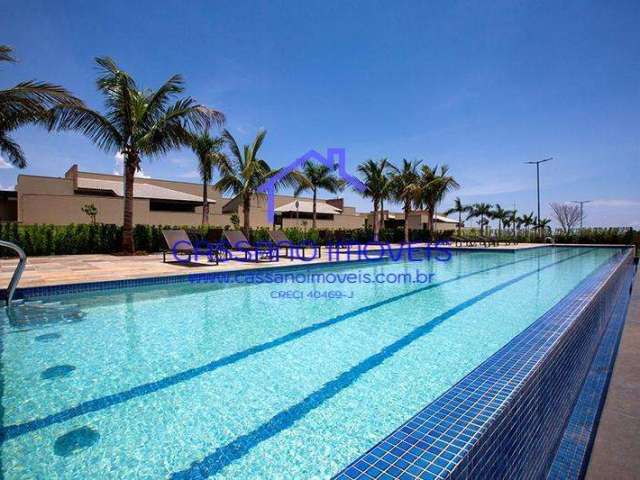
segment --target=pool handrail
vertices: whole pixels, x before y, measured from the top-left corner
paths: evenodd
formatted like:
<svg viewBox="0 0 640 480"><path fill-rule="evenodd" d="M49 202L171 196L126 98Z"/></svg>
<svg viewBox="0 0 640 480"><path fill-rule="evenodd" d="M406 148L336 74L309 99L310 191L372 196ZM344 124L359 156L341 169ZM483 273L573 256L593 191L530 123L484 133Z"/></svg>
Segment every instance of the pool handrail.
<svg viewBox="0 0 640 480"><path fill-rule="evenodd" d="M0 246L12 249L19 255L19 261L7 288L6 305L8 308L11 304L15 291L25 267L27 258L26 254L21 247L11 242L3 240L0 240Z"/></svg>

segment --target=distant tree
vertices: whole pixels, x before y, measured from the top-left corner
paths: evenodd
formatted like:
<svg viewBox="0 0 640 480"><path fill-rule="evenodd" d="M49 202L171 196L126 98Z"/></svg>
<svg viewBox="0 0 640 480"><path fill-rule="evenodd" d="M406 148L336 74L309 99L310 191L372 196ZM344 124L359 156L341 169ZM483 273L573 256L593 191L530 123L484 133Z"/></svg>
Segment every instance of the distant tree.
<svg viewBox="0 0 640 480"><path fill-rule="evenodd" d="M317 196L318 190L325 190L331 193L335 194L344 187L344 182L335 175L334 171L325 165L312 162L308 160L304 164L298 180L298 184L294 192L294 196L298 197L302 193L310 190L312 193L312 228L316 230L317 218Z"/></svg>
<svg viewBox="0 0 640 480"><path fill-rule="evenodd" d="M505 223L509 217L510 211L507 210L501 207L500 204L496 204L491 212L491 217L497 221L498 225L498 233L501 234L503 230L501 229L505 227Z"/></svg>
<svg viewBox="0 0 640 480"><path fill-rule="evenodd" d="M96 219L98 212L97 207L92 203L90 204L86 204L82 207L81 208L82 212L89 216L92 224L96 224Z"/></svg>
<svg viewBox="0 0 640 480"><path fill-rule="evenodd" d="M541 232L551 231L550 230L550 226L551 220L548 218L542 218L538 223L537 228L539 228Z"/></svg>
<svg viewBox="0 0 640 480"><path fill-rule="evenodd" d="M0 151L10 163L19 168L26 168L27 162L23 150L17 142L8 134L23 126L31 124L39 124L46 125L54 113L51 108L60 105L82 105L82 101L75 97L62 87L54 84L31 80L19 83L10 89L0 90ZM0 62L16 63L12 48L5 45L0 45Z"/></svg>
<svg viewBox="0 0 640 480"><path fill-rule="evenodd" d="M560 225L564 233L570 233L573 228L579 223L581 214L580 213L580 206L566 203L554 203L556 202L550 204L554 216Z"/></svg>
<svg viewBox="0 0 640 480"><path fill-rule="evenodd" d="M409 243L409 216L414 205L419 201L420 191L420 176L417 169L422 161L409 161L404 158L401 167L392 166L391 186L391 192L393 199L403 204L404 218L404 239L405 243Z"/></svg>
<svg viewBox="0 0 640 480"><path fill-rule="evenodd" d="M491 216L492 206L491 204L483 203L477 203L472 206L469 214L467 218L479 218L478 223L480 227L480 235L484 235L484 227L488 224L488 220Z"/></svg>
<svg viewBox="0 0 640 480"><path fill-rule="evenodd" d="M192 150L197 157L200 176L203 186L203 200L202 225L208 225L209 219L208 185L211 183L213 176L213 170L215 166L221 163L224 155L220 150L224 145L224 140L219 137L212 137L206 130L193 135L189 143Z"/></svg>
<svg viewBox="0 0 640 480"><path fill-rule="evenodd" d="M427 226L430 234L433 234L434 222L437 207L444 199L449 192L459 188L460 186L453 176L449 175L449 167L446 165L431 167L427 165L423 165L421 175L421 181L420 200L419 204L427 210Z"/></svg>
<svg viewBox="0 0 640 480"><path fill-rule="evenodd" d="M455 198L453 207L443 213L446 215L449 215L453 213L458 213L458 227L457 225L458 235L462 234L461 233L462 215L464 213L468 213L472 210L472 206L468 205L463 205L459 197Z"/></svg>
<svg viewBox="0 0 640 480"><path fill-rule="evenodd" d="M370 159L358 165L357 170L361 174L363 183L365 187L364 191L359 192L363 197L371 199L373 204L373 240L378 242L380 229L379 216L380 206L384 199L385 195L388 195L387 172L389 165L387 159L382 159L377 161Z"/></svg>
<svg viewBox="0 0 640 480"><path fill-rule="evenodd" d="M257 195L258 188L274 175L278 173L278 169L272 169L265 160L261 159L259 151L266 135L266 130L260 130L251 145L245 145L241 149L236 140L228 130L224 130L223 136L231 155L223 157L217 166L220 173L220 178L214 186L223 193L231 193L241 199L243 216L243 232L249 238L250 230L250 213L252 196ZM295 187L299 178L299 172L295 171L287 175L278 182L280 186Z"/></svg>
<svg viewBox="0 0 640 480"><path fill-rule="evenodd" d="M530 212L529 214L525 215L522 216L522 224L527 232L529 231L529 227L534 226L536 223L536 217L534 213Z"/></svg>

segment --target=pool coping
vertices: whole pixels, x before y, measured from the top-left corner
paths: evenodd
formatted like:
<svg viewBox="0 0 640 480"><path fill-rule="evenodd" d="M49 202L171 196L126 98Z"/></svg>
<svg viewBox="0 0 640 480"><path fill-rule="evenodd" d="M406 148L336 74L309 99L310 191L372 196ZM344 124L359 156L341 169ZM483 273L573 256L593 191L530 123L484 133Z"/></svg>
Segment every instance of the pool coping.
<svg viewBox="0 0 640 480"><path fill-rule="evenodd" d="M581 282L567 295L532 324L435 400L347 466L333 478L341 480L362 479L420 478L441 479L454 477L473 478L473 469L485 460L478 457L476 447L494 431L513 406L515 398L539 371L543 360L550 357L575 326L580 317L594 302L596 295L612 282L623 274L625 268L632 268L633 249L629 248L622 253L613 257ZM505 472L495 472L498 477Z"/></svg>
<svg viewBox="0 0 640 480"><path fill-rule="evenodd" d="M111 290L125 288L170 285L184 283L202 283L217 275L230 273L245 275L251 275L266 270L292 271L311 268L319 268L341 264L373 263L382 261L378 258L370 259L365 258L330 260L323 259L301 263L291 264L267 263L253 266L249 268L236 269L230 268L206 272L188 272L171 275L154 276L115 280L107 280L71 283L65 283L31 287L20 287L16 289L15 296L17 300L60 295L83 293L102 290ZM460 248L449 245L443 245L444 249L462 253L515 253L551 247L550 243L536 246L517 249L479 248ZM399 252L402 247L391 247L389 251ZM426 247L419 245L415 248L421 249ZM384 257L385 262L389 257Z"/></svg>
<svg viewBox="0 0 640 480"><path fill-rule="evenodd" d="M233 268L233 263L227 268L205 272L188 272L169 274L142 276L134 278L99 280L84 282L76 282L56 283L38 286L18 287L15 293L15 299L39 297L72 293L78 293L134 287L188 283L193 276L200 276L204 277L221 273L236 272L244 272L251 274L260 270L280 269L285 270L343 263L377 261L374 259L370 260L362 259L330 261L323 258L304 263L291 264L269 263L256 265L249 268ZM497 247L457 247L453 245L445 245L447 249L457 252L472 253L517 253L541 248L556 247L563 248L567 247L592 248L634 248L634 245L578 244L538 244L521 248ZM4 298L6 294L6 289L0 289L0 298ZM397 251L400 247L391 245L391 250ZM417 244L419 249L421 244Z"/></svg>

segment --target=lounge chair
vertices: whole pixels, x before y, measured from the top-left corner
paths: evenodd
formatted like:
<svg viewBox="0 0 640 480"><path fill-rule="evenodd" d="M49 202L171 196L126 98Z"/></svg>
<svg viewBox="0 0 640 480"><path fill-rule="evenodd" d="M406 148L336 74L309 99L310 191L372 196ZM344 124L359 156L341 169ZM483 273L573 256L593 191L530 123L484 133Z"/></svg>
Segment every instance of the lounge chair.
<svg viewBox="0 0 640 480"><path fill-rule="evenodd" d="M245 254L244 261L255 261L256 263L262 260L273 261L279 261L279 248L267 245L252 245L247 239L243 232L236 230L237 231L228 230L223 232L224 237L229 246L230 251L242 252ZM251 253L254 253L254 259L251 258Z"/></svg>
<svg viewBox="0 0 640 480"><path fill-rule="evenodd" d="M163 230L162 233L168 249L163 250L163 262L166 263L166 254L170 252L178 262L177 255L179 254L188 255L187 262L191 262L191 256L205 255L208 259L209 262L215 262L217 266L219 262L219 250L211 244L208 244L206 248L195 248L185 230Z"/></svg>
<svg viewBox="0 0 640 480"><path fill-rule="evenodd" d="M285 249L285 253L283 257L292 259L296 258L307 259L305 252L306 249L315 250L317 251L317 258L321 258L321 247L317 245L297 244L293 243L282 230L270 230L269 235L275 247ZM298 254L294 256L293 252L295 248L298 252L302 251L302 255ZM314 256L308 259L316 258L315 253Z"/></svg>

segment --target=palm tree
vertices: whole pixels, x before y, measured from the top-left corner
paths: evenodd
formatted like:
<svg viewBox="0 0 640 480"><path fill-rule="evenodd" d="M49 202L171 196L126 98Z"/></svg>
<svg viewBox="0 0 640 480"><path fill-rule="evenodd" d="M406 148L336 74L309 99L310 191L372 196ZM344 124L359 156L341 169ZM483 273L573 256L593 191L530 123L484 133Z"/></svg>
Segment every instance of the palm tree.
<svg viewBox="0 0 640 480"><path fill-rule="evenodd" d="M516 209L512 210L509 210L505 218L504 224L505 228L512 227L513 227L512 233L515 238L516 234L516 229L518 218Z"/></svg>
<svg viewBox="0 0 640 480"><path fill-rule="evenodd" d="M306 191L312 191L313 198L312 217L312 229L316 229L317 218L317 193L319 189L325 190L331 193L335 194L344 187L344 182L336 176L330 168L325 165L312 162L308 160L304 163L297 188L295 189L294 194L296 197Z"/></svg>
<svg viewBox="0 0 640 480"><path fill-rule="evenodd" d="M371 198L373 203L373 240L378 242L380 226L378 215L379 209L386 195L388 195L388 180L386 177L386 171L389 167L388 161L384 159L376 161L370 159L360 164L357 168L358 172L362 175L365 188L360 194L366 198Z"/></svg>
<svg viewBox="0 0 640 480"><path fill-rule="evenodd" d="M449 169L448 165L442 165L439 170L437 165L432 168L427 165L422 166L421 185L421 192L419 204L427 210L428 218L428 229L431 234L433 233L433 225L437 207L451 190L458 189L460 186L456 180L448 173Z"/></svg>
<svg viewBox="0 0 640 480"><path fill-rule="evenodd" d="M380 229L384 229L385 225L384 204L385 200L392 198L392 173L389 171L394 169L395 166L385 158L380 160L384 172L381 180L382 194L380 202L380 219L379 223Z"/></svg>
<svg viewBox="0 0 640 480"><path fill-rule="evenodd" d="M7 160L18 168L24 168L27 164L23 149L8 135L12 131L29 124L46 124L52 112L51 108L57 105L65 104L74 105L82 105L81 101L62 87L54 84L32 81L19 82L12 88L0 91L0 153L6 156ZM6 62L15 63L15 59L12 54L12 48L0 44L0 62Z"/></svg>
<svg viewBox="0 0 640 480"><path fill-rule="evenodd" d="M417 169L422 161L409 161L404 158L400 168L392 166L392 172L390 190L395 201L403 203L404 219L404 239L405 243L409 243L409 224L408 220L412 207L419 201L420 185L420 176Z"/></svg>
<svg viewBox="0 0 640 480"><path fill-rule="evenodd" d="M468 213L472 210L472 206L467 205L463 205L459 197L455 198L453 207L443 213L448 216L453 213L458 213L458 224L457 228L458 232L458 237L461 233L462 215L464 213Z"/></svg>
<svg viewBox="0 0 640 480"><path fill-rule="evenodd" d="M493 209L490 213L490 217L498 221L498 235L501 235L505 222L510 212L508 210L501 208L500 204L496 204Z"/></svg>
<svg viewBox="0 0 640 480"><path fill-rule="evenodd" d="M551 219L547 218L542 218L538 223L536 227L539 228L542 233L543 233L550 230Z"/></svg>
<svg viewBox="0 0 640 480"><path fill-rule="evenodd" d="M230 192L241 199L243 215L243 231L248 239L250 232L250 209L252 196L257 195L257 190L267 180L278 172L278 170L272 170L266 161L259 158L259 151L266 135L266 130L260 130L251 145L244 145L241 151L233 135L225 129L222 136L232 155L223 157L217 166L221 177L214 186L224 194ZM301 179L298 172L291 172L282 179L278 184L293 187L300 184Z"/></svg>
<svg viewBox="0 0 640 480"><path fill-rule="evenodd" d="M218 165L223 162L224 153L220 152L224 144L224 140L219 137L212 137L206 130L193 135L191 139L190 146L192 150L196 155L198 159L198 165L201 179L203 183L203 200L202 225L208 225L209 219L208 185L212 181L213 175L213 167Z"/></svg>
<svg viewBox="0 0 640 480"><path fill-rule="evenodd" d="M189 130L207 130L213 123L220 124L225 120L222 113L199 104L190 97L174 100L176 95L184 92L183 81L181 75L174 75L157 90L153 91L141 89L126 71L122 71L110 57L100 57L95 59L101 74L97 80L97 88L105 96L106 114L101 114L82 105L58 106L53 109L57 113L50 123L50 128L79 131L87 136L101 149L108 152L120 152L124 158L124 204L122 250L130 254L134 252L133 231L133 196L134 176L140 169L143 155L151 157L162 155L175 148L189 145L192 136Z"/></svg>
<svg viewBox="0 0 640 480"><path fill-rule="evenodd" d="M485 203L477 203L472 206L471 211L467 218L480 218L479 222L480 228L480 235L484 235L484 227L486 224L489 217L490 219L492 209L492 205Z"/></svg>
<svg viewBox="0 0 640 480"><path fill-rule="evenodd" d="M522 219L522 223L525 228L526 231L529 232L529 227L535 225L536 221L535 223L536 218L534 213L532 212L531 212L527 215L523 215Z"/></svg>

